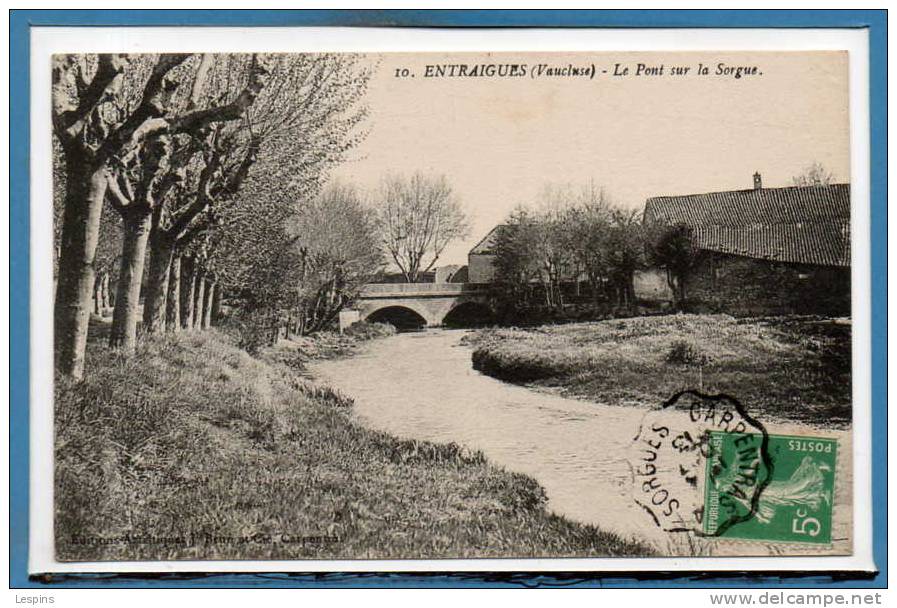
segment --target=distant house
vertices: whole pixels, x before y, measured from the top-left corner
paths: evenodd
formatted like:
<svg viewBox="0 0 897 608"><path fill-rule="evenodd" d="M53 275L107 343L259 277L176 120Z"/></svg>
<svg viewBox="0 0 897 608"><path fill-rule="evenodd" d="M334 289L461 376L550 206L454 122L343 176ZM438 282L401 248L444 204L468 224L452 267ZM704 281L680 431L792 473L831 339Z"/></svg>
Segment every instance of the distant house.
<svg viewBox="0 0 897 608"><path fill-rule="evenodd" d="M418 283L451 283L466 282L467 272L467 265L447 265L426 271L420 272L418 278ZM405 283L407 278L400 272L383 271L373 276L371 280L372 283Z"/></svg>
<svg viewBox="0 0 897 608"><path fill-rule="evenodd" d="M465 266L453 264L437 267L434 271L435 274L434 279L434 283L451 283L458 282L455 278L461 270L467 268Z"/></svg>
<svg viewBox="0 0 897 608"><path fill-rule="evenodd" d="M393 272L383 271L374 275L370 282L375 283L403 283L407 282L405 276L400 272ZM418 279L417 283L430 283L435 282L436 276L436 272L432 270L419 273Z"/></svg>
<svg viewBox="0 0 897 608"><path fill-rule="evenodd" d="M463 265L449 278L448 282L453 283L465 283L469 282L468 265Z"/></svg>
<svg viewBox="0 0 897 608"><path fill-rule="evenodd" d="M468 255L467 281L473 283L485 283L492 282L494 278L494 268L495 254L494 249L498 236L504 225L497 225L480 241L471 249Z"/></svg>
<svg viewBox="0 0 897 608"><path fill-rule="evenodd" d="M732 312L746 314L762 314L787 312L837 314L850 314L850 184L803 187L763 188L760 175L755 173L753 189L678 196L659 196L647 200L644 215L645 224L684 225L691 227L694 241L701 252L698 264L687 283L687 297Z"/></svg>

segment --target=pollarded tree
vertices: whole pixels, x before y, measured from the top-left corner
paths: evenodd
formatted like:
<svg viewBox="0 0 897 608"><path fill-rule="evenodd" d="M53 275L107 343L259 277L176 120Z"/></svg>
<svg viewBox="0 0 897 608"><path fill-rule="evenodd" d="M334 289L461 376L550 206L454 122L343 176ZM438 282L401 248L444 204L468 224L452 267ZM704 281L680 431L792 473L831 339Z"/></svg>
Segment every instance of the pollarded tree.
<svg viewBox="0 0 897 608"><path fill-rule="evenodd" d="M253 222L253 213L264 213L266 221L286 214L277 208L292 209L296 197L303 197L361 136L354 129L366 113L359 103L365 91L370 72L362 66L359 55L310 54L296 55L260 55L266 74L266 85L239 121L214 125L207 134L199 160L189 165L184 186L155 219L150 240L151 258L144 309L144 326L151 332L166 328L167 294L180 292L180 273L171 273L170 266L181 267L180 255L197 239L204 239L205 260L193 259L187 266L204 274L201 279L189 275L188 281L199 282L199 294L221 293L216 280L227 273L226 265L216 261L217 251L231 233L230 243L240 249L247 244L243 230ZM230 62L209 68L207 91L194 91L194 95L215 98L232 86L233 71ZM218 269L215 273L201 265L214 263Z"/></svg>
<svg viewBox="0 0 897 608"><path fill-rule="evenodd" d="M93 310L96 314L103 314L112 304L111 286L114 284L117 273L116 269L121 247L121 220L107 204L101 214L94 265L95 271ZM53 135L53 194L54 216L54 253L53 258L54 294L60 254L60 237L65 205L66 179L63 163L62 151L58 139Z"/></svg>
<svg viewBox="0 0 897 608"><path fill-rule="evenodd" d="M418 172L409 177L391 176L386 178L376 203L381 240L387 253L409 283L417 282L422 274L433 267L448 244L467 235L468 225L464 213L445 176L428 176Z"/></svg>
<svg viewBox="0 0 897 608"><path fill-rule="evenodd" d="M166 129L157 129L152 125L147 126L143 140L132 147L127 154L113 159L107 193L112 204L122 216L125 231L116 300L110 337L110 345L121 348L125 353L132 353L136 345L136 328L147 245L154 227L158 228L158 220L165 211L166 200L175 186L183 181L186 167L194 156L208 151L208 142L221 127L218 123L238 119L254 101L264 84L265 69L259 62L257 56L239 56L246 60L228 68L233 72L229 84L217 97L224 107L231 108L228 116L183 132L169 134ZM179 104L173 92L164 102L171 113L178 113L178 106L195 107L202 81L208 79L216 62L223 56L205 55L198 65L189 96ZM206 173L215 174L223 168L212 162L206 164ZM201 197L197 197L196 206L203 203ZM167 278L167 265L163 270Z"/></svg>
<svg viewBox="0 0 897 608"><path fill-rule="evenodd" d="M188 178L190 171L184 170L184 179L173 191L166 204L159 205L152 213L149 240L150 262L146 280L143 315L144 328L149 334L166 330L167 302L172 263L177 256L214 221L215 215L211 211L215 203L233 195L245 177L258 152L255 142L250 140L244 147L222 135L220 127L212 127L208 142L204 142L203 153L184 166L185 170L193 166L195 181ZM179 294L180 284L172 287ZM180 266L179 258L174 266ZM179 281L179 272L174 279Z"/></svg>
<svg viewBox="0 0 897 608"><path fill-rule="evenodd" d="M248 92L230 103L192 109L176 114L170 112L170 101L187 82L187 87L202 76L194 71L191 78L170 77L175 68L182 67L186 75L191 73L188 54L139 55L104 55L62 55L53 57L53 129L62 150L62 164L66 176L64 206L61 224L54 324L56 365L60 372L78 378L83 376L89 314L95 279L95 257L102 211L112 166L127 166L133 156L142 156L141 148L156 137L198 132L215 121L237 119L253 94ZM156 143L149 145L158 151Z"/></svg>
<svg viewBox="0 0 897 608"><path fill-rule="evenodd" d="M147 243L150 235L152 218L180 177L175 167L178 161L172 158L172 145L170 136L153 138L134 158L133 164L120 166L113 170L107 188L107 196L113 208L121 215L123 230L119 275L117 284L112 326L110 334L110 345L121 348L126 353L133 352L136 345L137 316Z"/></svg>

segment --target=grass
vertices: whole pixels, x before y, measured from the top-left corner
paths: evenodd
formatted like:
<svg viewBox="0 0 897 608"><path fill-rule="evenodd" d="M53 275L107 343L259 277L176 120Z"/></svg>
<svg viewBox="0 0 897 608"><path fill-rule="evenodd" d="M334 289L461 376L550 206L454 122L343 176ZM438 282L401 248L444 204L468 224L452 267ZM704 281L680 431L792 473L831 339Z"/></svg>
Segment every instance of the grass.
<svg viewBox="0 0 897 608"><path fill-rule="evenodd" d="M79 384L63 378L56 379L56 547L59 560L255 559L336 559L646 555L651 552L640 544L548 513L543 489L533 479L492 466L481 453L455 445L402 440L358 425L351 416L352 402L334 390L309 383L271 351L256 358L235 347L232 338L214 330L144 339L134 357L126 360L94 339L88 347L88 378Z"/></svg>
<svg viewBox="0 0 897 608"><path fill-rule="evenodd" d="M473 357L475 369L507 381L561 389L564 393L610 404L634 402L658 404L683 388L698 388L709 393L725 393L736 397L749 411L761 417L841 427L851 424L850 324L817 318L791 317L760 319L738 319L725 315L670 315L540 327L533 329L492 329L479 331L467 339L476 347Z"/></svg>
<svg viewBox="0 0 897 608"><path fill-rule="evenodd" d="M370 340L392 336L398 332L392 324L359 321L346 328L345 332L323 331L307 336L294 336L289 339L278 341L277 345L259 348L257 354L266 361L282 363L301 372L308 361L348 357L355 353L359 346Z"/></svg>

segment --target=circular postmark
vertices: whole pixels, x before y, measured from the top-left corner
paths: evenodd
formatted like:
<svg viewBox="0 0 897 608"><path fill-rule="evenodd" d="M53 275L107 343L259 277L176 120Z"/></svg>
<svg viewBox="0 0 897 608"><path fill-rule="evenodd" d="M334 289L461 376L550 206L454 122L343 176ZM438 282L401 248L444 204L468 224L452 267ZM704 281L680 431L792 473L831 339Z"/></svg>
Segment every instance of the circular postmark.
<svg viewBox="0 0 897 608"><path fill-rule="evenodd" d="M695 390L685 390L674 395L659 407L651 410L644 416L628 458L632 473L632 491L635 502L646 511L657 526L668 532L689 532L702 536L722 536L732 525L749 520L757 511L760 496L770 479L773 467L768 453L769 437L763 425L749 415L735 398L727 395L708 395Z"/></svg>

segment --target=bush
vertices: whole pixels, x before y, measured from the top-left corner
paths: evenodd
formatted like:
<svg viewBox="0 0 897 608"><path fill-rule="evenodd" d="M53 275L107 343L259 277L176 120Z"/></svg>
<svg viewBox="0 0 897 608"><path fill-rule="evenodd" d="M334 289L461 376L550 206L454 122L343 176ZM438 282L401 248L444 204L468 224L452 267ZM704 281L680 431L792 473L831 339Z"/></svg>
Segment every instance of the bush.
<svg viewBox="0 0 897 608"><path fill-rule="evenodd" d="M349 326L344 332L345 335L356 339L360 341L368 340L395 335L397 331L393 325L386 323L382 323L363 321L358 321Z"/></svg>
<svg viewBox="0 0 897 608"><path fill-rule="evenodd" d="M229 316L220 323L218 329L233 339L239 348L252 355L258 354L261 349L271 344L276 320L272 315L261 312L243 313Z"/></svg>
<svg viewBox="0 0 897 608"><path fill-rule="evenodd" d="M706 354L702 352L698 346L688 341L679 339L672 342L666 357L666 361L671 364L690 365L705 365L709 362L709 358Z"/></svg>

